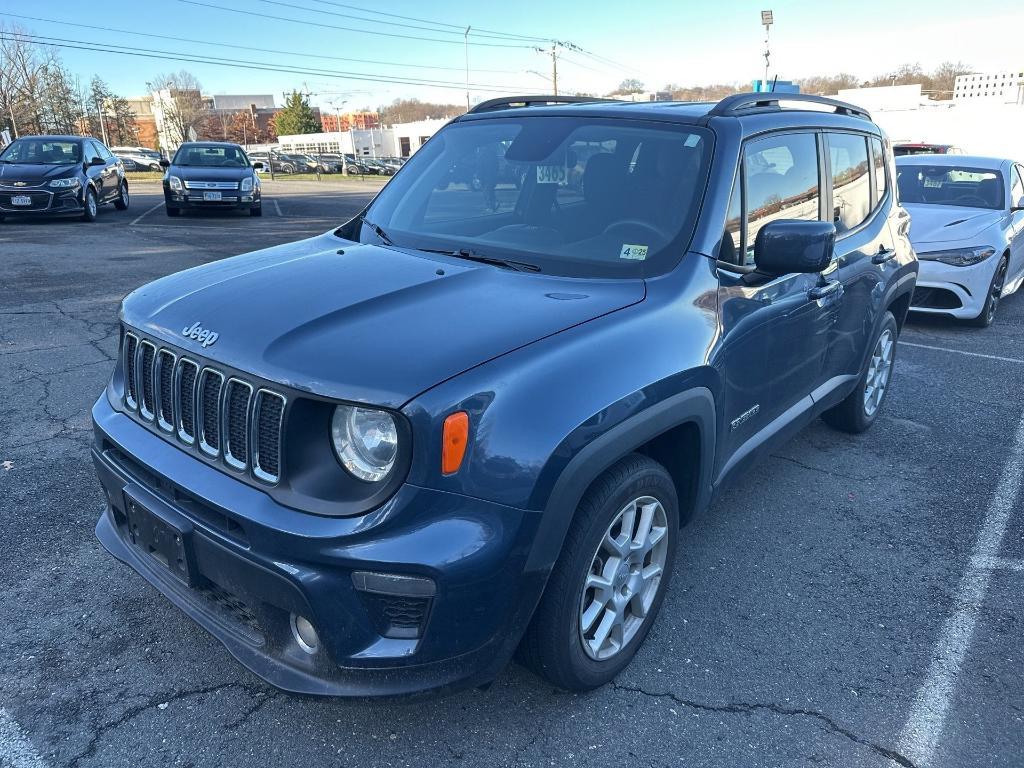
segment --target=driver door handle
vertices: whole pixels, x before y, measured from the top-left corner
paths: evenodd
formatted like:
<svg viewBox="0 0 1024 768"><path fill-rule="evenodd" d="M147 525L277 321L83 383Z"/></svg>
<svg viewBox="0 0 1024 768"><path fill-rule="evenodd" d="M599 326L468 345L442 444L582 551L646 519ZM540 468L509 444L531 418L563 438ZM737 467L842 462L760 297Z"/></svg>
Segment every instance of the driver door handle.
<svg viewBox="0 0 1024 768"><path fill-rule="evenodd" d="M817 301L828 298L837 299L843 294L843 283L839 281L827 281L824 285L816 286L808 291L808 296L810 300Z"/></svg>
<svg viewBox="0 0 1024 768"><path fill-rule="evenodd" d="M887 249L880 247L878 252L872 257L872 263L876 265L880 265L890 260L896 256L896 252L895 248Z"/></svg>

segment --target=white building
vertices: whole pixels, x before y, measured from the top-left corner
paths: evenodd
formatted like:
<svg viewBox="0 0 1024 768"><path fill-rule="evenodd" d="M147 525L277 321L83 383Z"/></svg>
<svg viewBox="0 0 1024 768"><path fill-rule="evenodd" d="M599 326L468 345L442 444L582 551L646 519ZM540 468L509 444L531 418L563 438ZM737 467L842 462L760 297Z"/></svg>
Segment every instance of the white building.
<svg viewBox="0 0 1024 768"><path fill-rule="evenodd" d="M440 119L430 119L407 123L395 124L390 127L392 142L390 155L400 157L408 157L425 144L428 139L450 121L446 118Z"/></svg>
<svg viewBox="0 0 1024 768"><path fill-rule="evenodd" d="M981 100L994 103L1024 104L1024 68L1013 71L993 73L975 73L956 76L953 95L954 101L974 101Z"/></svg>
<svg viewBox="0 0 1024 768"><path fill-rule="evenodd" d="M447 123L448 119L430 119L402 124L395 124L387 128L356 129L342 132L331 132L278 136L279 151L314 154L318 152L331 153L343 153L366 157L408 157L421 147L435 133Z"/></svg>

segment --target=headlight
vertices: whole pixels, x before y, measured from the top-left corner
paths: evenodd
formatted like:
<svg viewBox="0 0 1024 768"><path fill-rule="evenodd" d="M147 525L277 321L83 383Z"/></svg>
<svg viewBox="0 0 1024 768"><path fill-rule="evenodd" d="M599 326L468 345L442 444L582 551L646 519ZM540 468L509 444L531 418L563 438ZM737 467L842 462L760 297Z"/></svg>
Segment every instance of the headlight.
<svg viewBox="0 0 1024 768"><path fill-rule="evenodd" d="M183 191L183 186L182 182L180 178L173 175L169 175L168 180L169 186L171 190L179 192Z"/></svg>
<svg viewBox="0 0 1024 768"><path fill-rule="evenodd" d="M953 266L968 266L976 264L995 254L995 249L988 247L972 248L954 249L922 253L918 253L919 260L936 261Z"/></svg>
<svg viewBox="0 0 1024 768"><path fill-rule="evenodd" d="M80 183L78 179L74 177L70 178L64 178L51 180L48 185L49 187L56 188L76 188Z"/></svg>
<svg viewBox="0 0 1024 768"><path fill-rule="evenodd" d="M377 482L383 480L394 467L398 452L398 430L394 419L389 413L374 409L342 405L338 405L335 410L331 424L331 435L334 449L343 466L355 477L366 482Z"/></svg>
<svg viewBox="0 0 1024 768"><path fill-rule="evenodd" d="M252 191L253 187L253 176L249 176L242 179L240 188L242 192Z"/></svg>

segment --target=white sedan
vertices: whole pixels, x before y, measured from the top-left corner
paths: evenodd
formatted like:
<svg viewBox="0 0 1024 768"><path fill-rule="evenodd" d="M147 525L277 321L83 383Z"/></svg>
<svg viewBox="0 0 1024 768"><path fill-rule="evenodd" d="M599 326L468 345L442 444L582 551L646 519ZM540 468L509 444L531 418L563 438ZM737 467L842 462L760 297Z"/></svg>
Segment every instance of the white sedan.
<svg viewBox="0 0 1024 768"><path fill-rule="evenodd" d="M911 215L910 237L920 262L920 272L911 307L913 311L948 315L984 327L992 324L1000 298L1016 291L1024 281L1024 166L1011 160L963 155L916 155L896 158L897 184L901 203Z"/></svg>

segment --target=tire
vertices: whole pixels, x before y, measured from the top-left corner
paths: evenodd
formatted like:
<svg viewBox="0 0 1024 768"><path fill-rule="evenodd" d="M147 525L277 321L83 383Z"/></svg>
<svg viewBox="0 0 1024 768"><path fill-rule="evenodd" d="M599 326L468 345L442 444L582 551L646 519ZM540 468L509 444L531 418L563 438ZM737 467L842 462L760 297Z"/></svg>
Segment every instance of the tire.
<svg viewBox="0 0 1024 768"><path fill-rule="evenodd" d="M98 200L95 190L91 187L87 187L85 193L84 204L84 208L82 216L82 221L87 222L94 222L98 214Z"/></svg>
<svg viewBox="0 0 1024 768"><path fill-rule="evenodd" d="M252 217L262 217L262 206L260 206L249 208L249 215Z"/></svg>
<svg viewBox="0 0 1024 768"><path fill-rule="evenodd" d="M890 386L898 336L898 327L892 312L886 311L879 328L871 342L871 352L866 361L862 372L853 391L840 403L822 414L822 419L830 426L838 430L850 433L862 433L872 426L885 402ZM868 386L872 387L869 399Z"/></svg>
<svg viewBox="0 0 1024 768"><path fill-rule="evenodd" d="M1008 258L1004 255L997 266L992 278L985 303L979 315L975 318L967 320L966 324L976 327L985 328L991 326L994 320L1004 286L1008 263Z"/></svg>
<svg viewBox="0 0 1024 768"><path fill-rule="evenodd" d="M123 211L128 209L130 203L130 199L127 181L122 181L119 190L118 196L114 203L115 208L118 210Z"/></svg>
<svg viewBox="0 0 1024 768"><path fill-rule="evenodd" d="M174 207L166 206L166 213L168 217L178 217L181 213L181 209Z"/></svg>
<svg viewBox="0 0 1024 768"><path fill-rule="evenodd" d="M671 577L679 530L678 502L674 483L665 468L646 456L632 453L604 472L589 488L579 505L554 568L531 623L519 647L519 660L542 678L565 690L584 691L599 687L614 679L630 662L655 621ZM632 509L634 525L652 513L651 533L662 529L661 535L634 564L615 555L606 540L617 530L616 540L623 537L618 521ZM607 593L620 604L625 623L618 627L602 595ZM608 621L607 646L599 643L597 633ZM605 590L592 586L591 577L604 576ZM660 576L651 571L646 581L641 574L660 563ZM628 591L634 591L634 600L627 599Z"/></svg>

